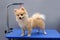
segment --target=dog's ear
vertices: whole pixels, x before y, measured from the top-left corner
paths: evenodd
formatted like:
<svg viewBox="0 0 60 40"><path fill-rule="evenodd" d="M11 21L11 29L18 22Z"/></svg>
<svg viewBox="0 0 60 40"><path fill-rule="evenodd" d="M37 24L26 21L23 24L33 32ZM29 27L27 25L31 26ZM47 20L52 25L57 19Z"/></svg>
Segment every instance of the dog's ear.
<svg viewBox="0 0 60 40"><path fill-rule="evenodd" d="M14 12L17 12L18 9L14 9Z"/></svg>
<svg viewBox="0 0 60 40"><path fill-rule="evenodd" d="M25 10L25 8L23 7L21 7L21 10Z"/></svg>

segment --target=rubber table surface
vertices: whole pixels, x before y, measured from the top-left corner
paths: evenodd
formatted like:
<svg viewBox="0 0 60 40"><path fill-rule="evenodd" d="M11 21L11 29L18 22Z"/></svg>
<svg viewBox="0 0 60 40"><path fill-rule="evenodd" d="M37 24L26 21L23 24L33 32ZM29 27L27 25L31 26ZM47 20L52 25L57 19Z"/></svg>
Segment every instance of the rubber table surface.
<svg viewBox="0 0 60 40"><path fill-rule="evenodd" d="M49 29L46 30L47 34L45 35L44 36L42 29L38 34L36 29L33 29L30 37L29 38L60 38L60 34L55 30L47 30ZM20 36L22 32L22 30L18 28L16 28L12 30L12 32L6 34L6 38L28 38L27 34L28 34L28 31L25 32L25 36Z"/></svg>

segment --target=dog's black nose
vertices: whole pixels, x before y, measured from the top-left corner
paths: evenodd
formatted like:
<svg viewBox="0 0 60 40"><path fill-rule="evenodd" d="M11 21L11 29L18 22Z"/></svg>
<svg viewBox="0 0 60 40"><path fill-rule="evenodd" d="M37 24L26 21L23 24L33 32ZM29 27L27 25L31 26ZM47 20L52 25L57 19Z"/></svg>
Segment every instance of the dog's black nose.
<svg viewBox="0 0 60 40"><path fill-rule="evenodd" d="M22 19L20 16L19 19Z"/></svg>

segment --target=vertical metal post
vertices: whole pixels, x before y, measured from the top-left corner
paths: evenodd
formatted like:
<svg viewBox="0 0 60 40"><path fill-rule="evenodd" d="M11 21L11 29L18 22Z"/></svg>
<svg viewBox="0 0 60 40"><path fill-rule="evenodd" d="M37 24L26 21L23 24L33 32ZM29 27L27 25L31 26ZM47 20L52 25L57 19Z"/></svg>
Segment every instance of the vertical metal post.
<svg viewBox="0 0 60 40"><path fill-rule="evenodd" d="M9 23L9 19L8 8L13 5L21 5L25 3L12 3L14 4L9 4L7 7L7 24L8 32L10 32ZM11 27L11 29L12 29L12 28Z"/></svg>
<svg viewBox="0 0 60 40"><path fill-rule="evenodd" d="M9 33L9 18L8 9L8 5L7 8L7 23L8 31Z"/></svg>

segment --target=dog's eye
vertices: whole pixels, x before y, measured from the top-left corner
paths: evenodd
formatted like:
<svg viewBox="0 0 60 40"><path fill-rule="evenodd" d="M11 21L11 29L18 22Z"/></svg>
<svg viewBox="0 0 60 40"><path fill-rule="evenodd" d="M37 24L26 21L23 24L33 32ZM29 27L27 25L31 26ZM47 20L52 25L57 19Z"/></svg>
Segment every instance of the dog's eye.
<svg viewBox="0 0 60 40"><path fill-rule="evenodd" d="M20 15L23 16L23 14Z"/></svg>
<svg viewBox="0 0 60 40"><path fill-rule="evenodd" d="M17 16L19 16L18 14Z"/></svg>

